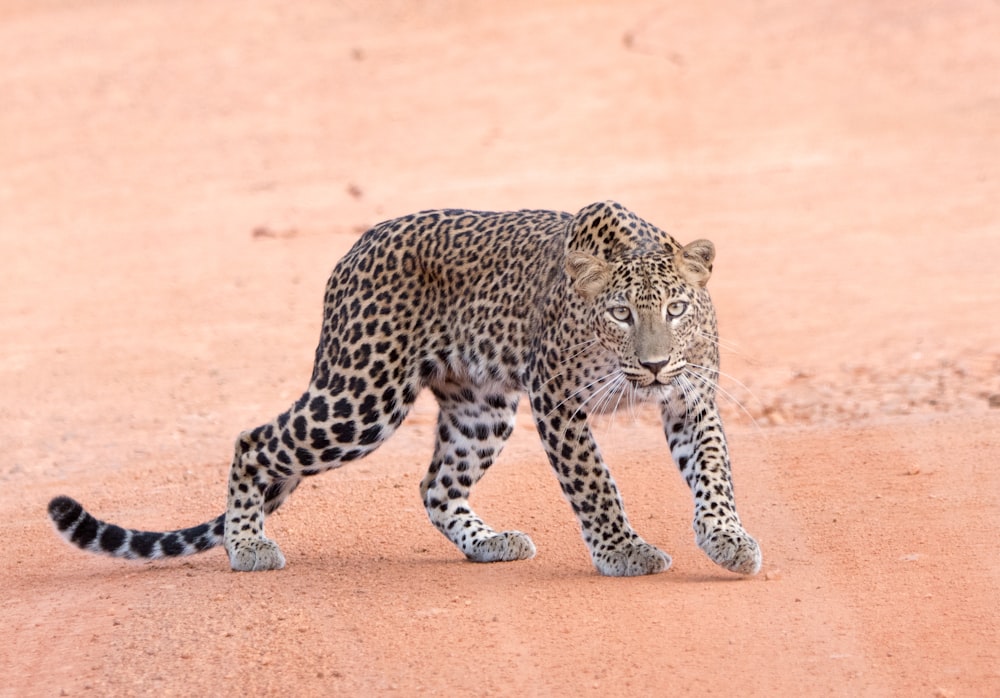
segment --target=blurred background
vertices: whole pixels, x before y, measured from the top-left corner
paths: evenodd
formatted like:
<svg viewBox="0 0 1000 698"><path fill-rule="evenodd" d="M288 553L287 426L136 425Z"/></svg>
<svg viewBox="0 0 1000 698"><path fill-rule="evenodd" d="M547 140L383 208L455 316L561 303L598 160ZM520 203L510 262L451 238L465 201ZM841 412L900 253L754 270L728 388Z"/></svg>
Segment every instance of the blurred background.
<svg viewBox="0 0 1000 698"><path fill-rule="evenodd" d="M20 332L47 337L45 350L123 359L124 344L149 338L141 352L169 352L179 334L229 330L233 352L245 353L249 318L260 312L266 326L252 332L294 356L296 386L307 372L318 321L317 301L329 267L360 232L379 220L430 207L551 208L573 211L597 199L617 199L684 241L708 236L720 250L712 287L730 348L724 368L740 380L727 387L759 423L812 422L961 407L983 409L1000 389L995 311L1000 303L996 204L1000 191L1000 5L986 2L747 1L707 7L699 3L508 2L489 9L465 2L7 2L0 3L0 239L5 290L0 299L0 332L7 349L5 381L17 381L15 369L40 360L57 372L74 358L24 350ZM78 323L100 327L100 347L70 337Z"/></svg>
<svg viewBox="0 0 1000 698"><path fill-rule="evenodd" d="M370 694L421 685L438 694L474 677L485 695L643 694L792 695L997 695L997 671L997 417L1000 413L1000 4L986 0L738 0L726 3L580 0L288 2L284 0L0 0L0 536L5 542L3 614L15 639L0 650L10 695L210 694L232 684L250 692ZM618 200L684 242L709 237L719 251L711 284L723 338L723 398L744 519L765 550L765 572L752 583L732 585L693 546L686 486L671 475L659 430L621 418L598 433L636 523L676 558L669 575L623 583L595 578L524 413L502 465L479 489L494 519L529 529L541 551L531 563L499 567L465 565L425 521L415 490L432 442L435 405L422 399L395 439L366 461L305 488L273 521L294 569L262 579L230 574L219 552L188 562L129 566L68 551L52 536L43 514L47 498L66 490L108 517L149 527L176 526L216 514L234 436L280 412L301 393L310 374L327 274L363 231L380 220L434 207L578 209L601 198ZM483 654L466 652L455 632L473 633Z"/></svg>

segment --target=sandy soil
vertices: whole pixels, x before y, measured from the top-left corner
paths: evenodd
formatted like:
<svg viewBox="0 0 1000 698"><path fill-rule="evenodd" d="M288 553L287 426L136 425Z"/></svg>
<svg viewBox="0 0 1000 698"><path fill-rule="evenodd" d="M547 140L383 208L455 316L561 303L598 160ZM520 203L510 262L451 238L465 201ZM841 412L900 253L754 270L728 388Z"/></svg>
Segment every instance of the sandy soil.
<svg viewBox="0 0 1000 698"><path fill-rule="evenodd" d="M1000 5L984 2L771 0L733 3L580 2L412 2L346 3L0 0L0 510L2 617L8 640L0 646L0 695L499 695L1000 696L1000 565L995 549L1000 520L1000 41ZM366 461L308 483L269 525L290 561L282 573L233 574L219 550L185 561L135 564L86 556L58 541L44 516L47 499L65 491L108 519L153 529L196 523L220 512L232 439L286 407L308 379L326 273L365 227L381 219L429 207L575 209L605 197L617 199L685 241L708 236L720 250L712 286L726 343L727 411L742 519L763 545L764 571L741 580L713 566L693 545L689 499L649 414L621 415L597 429L634 521L646 538L674 555L666 574L626 580L596 576L525 414L504 458L477 490L477 509L498 525L530 531L540 551L533 561L486 566L467 563L427 522L416 492L431 446L434 406L425 400L393 441Z"/></svg>

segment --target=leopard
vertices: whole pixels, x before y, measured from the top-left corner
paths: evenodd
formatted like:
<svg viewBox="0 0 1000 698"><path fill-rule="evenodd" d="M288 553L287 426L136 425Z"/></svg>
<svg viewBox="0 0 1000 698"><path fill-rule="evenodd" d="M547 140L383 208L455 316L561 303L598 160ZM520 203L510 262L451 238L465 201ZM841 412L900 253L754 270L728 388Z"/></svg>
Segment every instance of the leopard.
<svg viewBox="0 0 1000 698"><path fill-rule="evenodd" d="M626 404L650 403L658 409L669 452L693 496L695 541L708 558L733 573L751 576L762 568L761 546L744 528L736 509L730 458L718 403L719 340L715 310L706 286L712 272L716 247L705 238L683 245L618 202L604 200L572 213L547 210L488 212L459 209L429 210L383 222L364 233L333 269L325 290L321 331L308 388L284 413L238 435L229 472L225 513L195 527L159 532L125 528L96 518L74 499L61 494L50 501L47 512L58 533L70 544L93 553L140 560L189 555L223 545L233 571L281 570L287 562L278 544L265 535L265 521L305 479L367 456L395 432L424 388L431 390L438 406L433 457L418 490L431 523L472 562L529 560L537 553L532 538L519 530L495 530L476 514L469 501L472 489L496 460L512 432L521 396L527 395L532 418L550 466L576 518L594 569L604 576L639 576L669 569L671 557L643 539L630 523L618 488L593 436L593 420Z"/></svg>

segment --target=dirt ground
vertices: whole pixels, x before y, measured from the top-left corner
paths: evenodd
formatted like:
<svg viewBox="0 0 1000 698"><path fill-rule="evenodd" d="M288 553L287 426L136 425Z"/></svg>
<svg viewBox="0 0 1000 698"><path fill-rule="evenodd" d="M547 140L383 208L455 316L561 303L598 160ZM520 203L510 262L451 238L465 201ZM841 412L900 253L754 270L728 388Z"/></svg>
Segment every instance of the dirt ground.
<svg viewBox="0 0 1000 698"><path fill-rule="evenodd" d="M1000 4L981 1L768 0L753 2L377 2L0 0L0 537L4 542L0 696L262 695L723 696L1000 696L1000 312ZM310 373L326 275L363 229L379 220L431 207L575 209L615 198L684 241L708 236L719 249L712 288L724 337L725 407L742 518L765 552L762 574L743 580L712 565L694 545L689 496L650 413L600 422L597 432L637 529L675 558L672 570L652 577L613 580L596 575L525 413L501 462L476 490L477 509L495 525L529 531L540 551L532 561L493 565L468 564L427 522L416 488L431 454L434 407L425 398L391 443L366 460L307 483L268 525L290 561L281 573L234 574L219 550L185 560L141 564L86 556L58 540L44 514L49 497L67 492L108 520L152 529L194 524L220 513L232 440L242 429L269 420L300 394Z"/></svg>

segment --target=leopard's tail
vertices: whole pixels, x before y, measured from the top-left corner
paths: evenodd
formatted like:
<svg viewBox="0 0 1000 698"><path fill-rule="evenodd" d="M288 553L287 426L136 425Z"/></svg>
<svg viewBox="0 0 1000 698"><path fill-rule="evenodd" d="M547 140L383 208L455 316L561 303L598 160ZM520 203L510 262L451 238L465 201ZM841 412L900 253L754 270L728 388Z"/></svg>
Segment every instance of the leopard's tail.
<svg viewBox="0 0 1000 698"><path fill-rule="evenodd" d="M222 514L214 520L189 528L166 532L151 532L128 529L99 520L85 510L78 502L67 496L59 496L52 499L48 506L48 514L60 535L69 543L89 552L130 559L150 559L190 555L222 544L225 518Z"/></svg>

